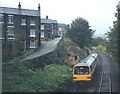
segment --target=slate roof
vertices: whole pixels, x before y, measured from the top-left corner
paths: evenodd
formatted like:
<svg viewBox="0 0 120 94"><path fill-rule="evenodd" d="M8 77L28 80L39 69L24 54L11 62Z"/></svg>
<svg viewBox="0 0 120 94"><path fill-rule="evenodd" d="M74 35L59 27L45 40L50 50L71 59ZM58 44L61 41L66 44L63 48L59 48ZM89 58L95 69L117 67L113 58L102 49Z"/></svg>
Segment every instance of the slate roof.
<svg viewBox="0 0 120 94"><path fill-rule="evenodd" d="M53 23L57 23L57 20L46 19L42 18L41 21L41 23L51 23L49 24Z"/></svg>
<svg viewBox="0 0 120 94"><path fill-rule="evenodd" d="M64 27L65 25L66 24L58 23L58 27Z"/></svg>
<svg viewBox="0 0 120 94"><path fill-rule="evenodd" d="M14 16L14 14L18 15L22 15L33 16L40 16L40 12L38 10L34 10L24 9L12 8L4 7L0 7L0 13L5 14L13 14Z"/></svg>
<svg viewBox="0 0 120 94"><path fill-rule="evenodd" d="M42 17L41 22L42 23L51 23L51 19L43 19Z"/></svg>
<svg viewBox="0 0 120 94"><path fill-rule="evenodd" d="M57 20L51 20L51 23L57 23Z"/></svg>

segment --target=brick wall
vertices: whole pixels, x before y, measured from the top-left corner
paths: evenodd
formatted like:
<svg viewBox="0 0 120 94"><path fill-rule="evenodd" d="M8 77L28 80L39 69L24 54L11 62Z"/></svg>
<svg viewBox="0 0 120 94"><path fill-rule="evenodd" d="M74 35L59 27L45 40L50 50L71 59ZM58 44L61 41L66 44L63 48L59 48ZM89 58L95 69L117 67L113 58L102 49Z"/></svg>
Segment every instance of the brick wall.
<svg viewBox="0 0 120 94"><path fill-rule="evenodd" d="M8 24L8 14L4 14L4 29L1 31L3 31L3 35L5 39L11 38L15 38L15 42L17 42L22 43L25 45L23 42L27 41L26 42L26 49L30 49L30 41L34 40L36 44L35 47L36 45L36 49L38 47L38 43L39 35L38 31L39 29L39 23L40 25L39 21L39 17L37 16L32 16L18 15L13 15L13 24ZM7 34L7 30L8 26L14 26L14 36L8 36ZM35 33L36 37L30 37L30 29L35 29ZM24 18L26 19L26 25L24 24L25 25L21 25L21 19ZM35 21L35 25L30 25L31 23L31 19L34 19Z"/></svg>

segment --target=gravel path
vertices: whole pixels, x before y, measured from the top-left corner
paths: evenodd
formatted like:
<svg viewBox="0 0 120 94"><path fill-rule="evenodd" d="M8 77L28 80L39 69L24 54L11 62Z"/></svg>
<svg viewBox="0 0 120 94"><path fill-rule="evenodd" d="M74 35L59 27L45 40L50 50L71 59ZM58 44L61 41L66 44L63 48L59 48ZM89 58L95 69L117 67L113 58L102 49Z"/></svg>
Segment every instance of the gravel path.
<svg viewBox="0 0 120 94"><path fill-rule="evenodd" d="M45 41L44 43L42 40L41 45L41 49L38 50L38 51L31 54L23 58L21 61L25 61L31 59L36 58L51 52L55 50L57 48L58 44L61 39L61 37L59 38L57 38L51 41L47 42Z"/></svg>

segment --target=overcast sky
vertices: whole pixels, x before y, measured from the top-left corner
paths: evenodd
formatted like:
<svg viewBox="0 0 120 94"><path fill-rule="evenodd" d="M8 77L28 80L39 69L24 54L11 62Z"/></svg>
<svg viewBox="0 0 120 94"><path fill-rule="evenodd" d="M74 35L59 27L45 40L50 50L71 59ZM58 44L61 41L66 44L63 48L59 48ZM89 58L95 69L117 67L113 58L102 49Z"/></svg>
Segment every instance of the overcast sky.
<svg viewBox="0 0 120 94"><path fill-rule="evenodd" d="M116 5L118 4L119 0L0 0L0 6L5 7L11 7L16 8L18 7L18 3L21 2L21 7L24 9L38 9L38 3L40 3L41 7L41 17L44 18L48 15L50 19L57 20L58 23L61 23L70 24L72 21L73 20L78 17L81 17L85 19L89 22L89 24L91 27L91 29L96 30L96 34L103 34L109 31L109 27L112 27L114 19L115 20L117 19L114 16L115 11L116 13Z"/></svg>

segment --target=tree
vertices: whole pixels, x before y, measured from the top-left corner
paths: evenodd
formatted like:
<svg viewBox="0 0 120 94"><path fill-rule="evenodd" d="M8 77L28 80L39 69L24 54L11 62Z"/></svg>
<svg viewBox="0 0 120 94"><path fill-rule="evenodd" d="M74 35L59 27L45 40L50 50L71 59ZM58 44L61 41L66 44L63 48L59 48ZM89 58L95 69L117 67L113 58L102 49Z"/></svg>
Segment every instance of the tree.
<svg viewBox="0 0 120 94"><path fill-rule="evenodd" d="M100 37L95 37L97 38L93 38L91 46L96 46L94 47L101 45L106 47L107 45L107 40Z"/></svg>
<svg viewBox="0 0 120 94"><path fill-rule="evenodd" d="M2 91L5 92L54 92L64 90L65 86L66 85L72 83L72 75L70 71L69 70L70 68L66 65L60 65L52 64L44 66L43 70L42 68L35 69L37 70L35 71L31 70L33 69L26 68L28 67L23 64L25 63L23 63L17 59L15 59L12 64L10 64L6 66L4 64L3 68L3 72L2 79L3 79L2 84Z"/></svg>
<svg viewBox="0 0 120 94"><path fill-rule="evenodd" d="M80 18L78 18L73 21L72 22L70 26L68 24L67 31L67 35L71 40L75 42L82 48L89 45L90 44L92 39L92 34L95 32L91 29L90 28L88 21L85 20L85 19L78 17Z"/></svg>
<svg viewBox="0 0 120 94"><path fill-rule="evenodd" d="M117 17L117 20L115 21L113 21L113 28L110 28L110 30L107 34L109 39L108 48L109 51L112 52L115 62L118 62L118 41L120 37L118 37L118 31L120 31L120 23L119 25L120 22L119 13L117 13L116 12L115 17ZM118 10L117 9L117 11L118 11Z"/></svg>
<svg viewBox="0 0 120 94"><path fill-rule="evenodd" d="M118 54L118 23L116 23L118 22L114 23L113 28L110 29L110 32L107 33L109 39L108 46L109 47L107 47L110 52L112 52L114 58L117 63L117 58L118 60L117 56L118 58L117 52Z"/></svg>
<svg viewBox="0 0 120 94"><path fill-rule="evenodd" d="M10 60L11 59L13 59L13 52L12 54L13 50L12 48L13 48L12 42L5 40L2 42L2 49L3 47L2 52L2 62L6 62Z"/></svg>

